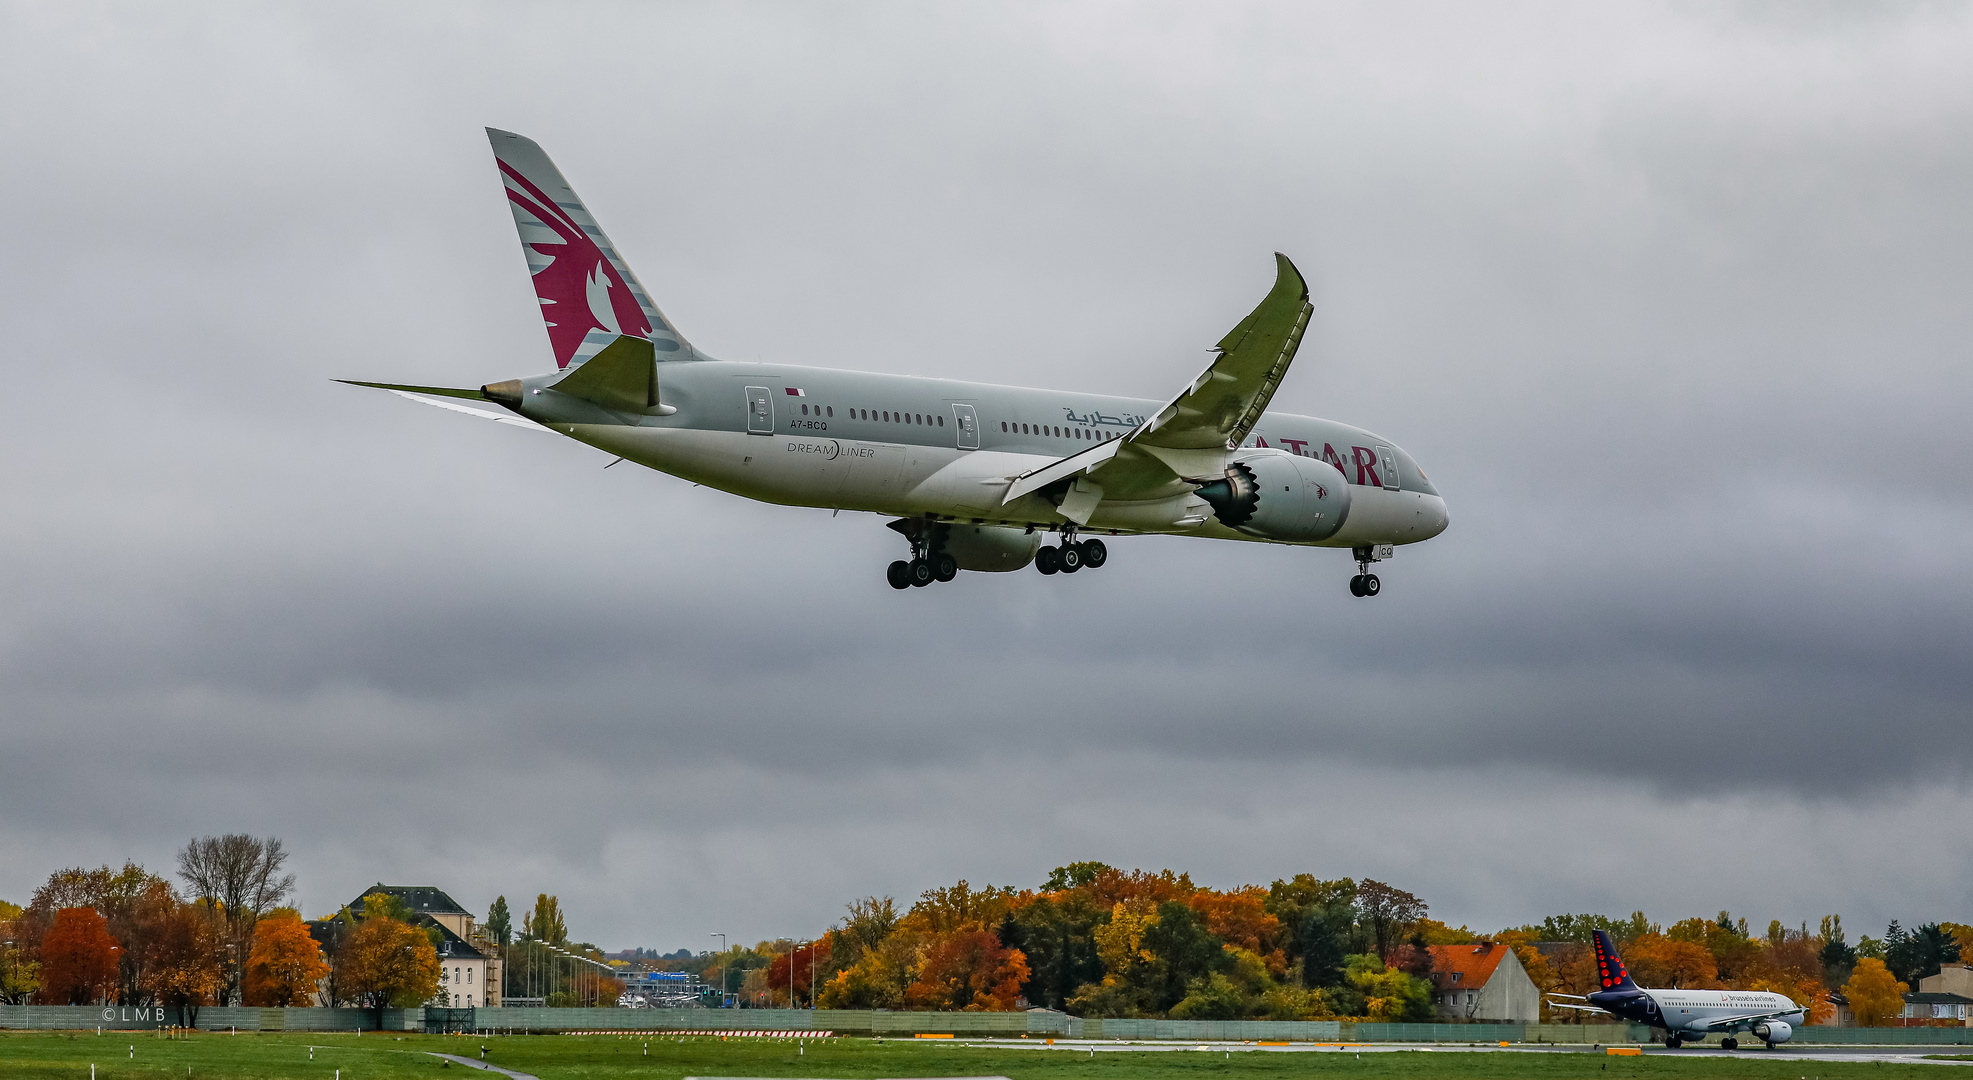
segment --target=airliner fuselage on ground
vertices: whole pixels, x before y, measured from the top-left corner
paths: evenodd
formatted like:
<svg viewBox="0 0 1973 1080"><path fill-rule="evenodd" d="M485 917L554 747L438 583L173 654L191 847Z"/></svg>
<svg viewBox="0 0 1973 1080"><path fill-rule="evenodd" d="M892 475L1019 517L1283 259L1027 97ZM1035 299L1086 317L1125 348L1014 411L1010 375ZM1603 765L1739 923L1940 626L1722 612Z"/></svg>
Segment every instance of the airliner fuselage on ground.
<svg viewBox="0 0 1973 1080"><path fill-rule="evenodd" d="M1587 1006L1550 1002L1557 1007L1610 1014L1631 1021L1666 1030L1665 1046L1672 1049L1715 1033L1722 1034L1722 1048L1737 1049L1736 1032L1747 1031L1765 1042L1769 1049L1791 1038L1794 1027L1808 1022L1809 1010L1783 995L1771 992L1640 988L1631 978L1622 960L1604 931L1593 931L1600 989L1582 998Z"/></svg>
<svg viewBox="0 0 1973 1080"><path fill-rule="evenodd" d="M464 389L361 382L455 410L565 435L650 468L763 502L882 514L912 545L912 558L892 563L887 577L899 589L953 578L959 570L1011 571L1034 563L1045 574L1099 567L1108 557L1100 535L1170 534L1350 549L1359 565L1351 592L1376 596L1381 584L1369 564L1446 529L1446 504L1412 458L1389 440L1339 422L1265 411L1299 345L1312 310L1303 278L1283 255L1269 296L1220 341L1210 367L1169 401L715 359L698 350L665 318L553 163L531 139L488 129L557 362L556 372ZM460 403L461 399L500 405L506 413Z"/></svg>

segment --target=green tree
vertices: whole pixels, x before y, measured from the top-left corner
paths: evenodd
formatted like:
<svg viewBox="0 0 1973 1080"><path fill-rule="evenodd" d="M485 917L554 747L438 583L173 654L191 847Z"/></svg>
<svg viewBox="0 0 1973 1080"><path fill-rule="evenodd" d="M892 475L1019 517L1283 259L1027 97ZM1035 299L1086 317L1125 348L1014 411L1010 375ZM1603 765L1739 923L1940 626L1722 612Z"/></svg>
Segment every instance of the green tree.
<svg viewBox="0 0 1973 1080"><path fill-rule="evenodd" d="M568 932L560 910L558 897L539 893L533 911L524 914L522 937L562 948L568 944Z"/></svg>
<svg viewBox="0 0 1973 1080"><path fill-rule="evenodd" d="M1352 951L1356 919L1355 901L1357 885L1352 879L1321 880L1303 872L1288 880L1277 880L1270 885L1263 909L1277 919L1284 930L1283 952L1290 966L1301 970L1304 986L1329 986L1341 980L1342 957Z"/></svg>
<svg viewBox="0 0 1973 1080"><path fill-rule="evenodd" d="M1011 913L999 927L999 937L1007 947L1021 950L1026 957L1031 975L1022 992L1032 1005L1060 1010L1082 985L1100 982L1104 973L1093 935L1100 914L1086 895L1066 892L1058 897L1042 896Z"/></svg>
<svg viewBox="0 0 1973 1080"><path fill-rule="evenodd" d="M1819 933L1820 945L1818 955L1824 974L1824 986L1834 990L1848 980L1857 960L1857 950L1846 943L1839 915L1825 915L1821 920Z"/></svg>
<svg viewBox="0 0 1973 1080"><path fill-rule="evenodd" d="M1153 957L1142 969L1142 984L1150 994L1153 1009L1161 1012L1171 1009L1187 996L1191 984L1223 968L1226 960L1223 942L1207 930L1187 904L1172 899L1157 906L1157 921L1144 930L1141 947Z"/></svg>
<svg viewBox="0 0 1973 1080"><path fill-rule="evenodd" d="M1348 972L1348 981L1365 999L1365 1015L1376 1022L1428 1022L1433 1016L1432 985L1395 968L1387 968L1375 955L1363 954L1351 957Z"/></svg>
<svg viewBox="0 0 1973 1080"><path fill-rule="evenodd" d="M1894 920L1887 931L1883 959L1888 969L1899 981L1914 985L1921 979L1939 973L1943 964L1959 962L1961 954L1957 940L1938 923L1924 924L1909 932L1903 931Z"/></svg>
<svg viewBox="0 0 1973 1080"><path fill-rule="evenodd" d="M1095 861L1082 861L1055 868L1041 887L1042 892L1052 893L1084 888L1094 884L1105 873L1115 869L1107 864Z"/></svg>
<svg viewBox="0 0 1973 1080"><path fill-rule="evenodd" d="M510 943L512 936L512 927L510 910L503 894L496 897L489 911L486 923L488 933L497 944L504 948Z"/></svg>

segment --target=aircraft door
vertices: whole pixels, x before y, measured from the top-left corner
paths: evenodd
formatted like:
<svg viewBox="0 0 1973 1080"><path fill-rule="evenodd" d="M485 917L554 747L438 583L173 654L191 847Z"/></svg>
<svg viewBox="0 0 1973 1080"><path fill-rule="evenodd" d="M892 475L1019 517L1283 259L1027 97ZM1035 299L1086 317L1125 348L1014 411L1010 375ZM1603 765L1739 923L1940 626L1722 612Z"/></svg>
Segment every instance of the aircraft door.
<svg viewBox="0 0 1973 1080"><path fill-rule="evenodd" d="M1400 478L1394 452L1391 447L1380 445L1376 447L1381 469L1382 487L1387 490L1398 490L1400 486Z"/></svg>
<svg viewBox="0 0 1973 1080"><path fill-rule="evenodd" d="M745 387L747 401L747 430L749 434L770 435L774 432L774 422L772 406L772 398L767 388L757 387Z"/></svg>
<svg viewBox="0 0 1973 1080"><path fill-rule="evenodd" d="M952 408L957 430L957 448L964 450L976 450L981 446L978 424L974 408L970 405L954 404Z"/></svg>

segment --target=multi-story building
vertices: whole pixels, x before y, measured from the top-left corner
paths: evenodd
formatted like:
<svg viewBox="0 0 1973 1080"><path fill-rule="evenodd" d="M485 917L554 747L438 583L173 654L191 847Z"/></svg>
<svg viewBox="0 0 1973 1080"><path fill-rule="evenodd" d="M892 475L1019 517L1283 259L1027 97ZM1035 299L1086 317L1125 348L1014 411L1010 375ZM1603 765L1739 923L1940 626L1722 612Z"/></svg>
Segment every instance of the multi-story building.
<svg viewBox="0 0 1973 1080"><path fill-rule="evenodd" d="M452 1007L499 1006L501 1002L503 964L496 945L485 933L472 914L436 886L387 886L379 883L365 890L364 895L383 893L402 901L413 914L415 922L438 927L442 938L437 944L441 997ZM361 896L349 905L351 912L360 916L364 908Z"/></svg>

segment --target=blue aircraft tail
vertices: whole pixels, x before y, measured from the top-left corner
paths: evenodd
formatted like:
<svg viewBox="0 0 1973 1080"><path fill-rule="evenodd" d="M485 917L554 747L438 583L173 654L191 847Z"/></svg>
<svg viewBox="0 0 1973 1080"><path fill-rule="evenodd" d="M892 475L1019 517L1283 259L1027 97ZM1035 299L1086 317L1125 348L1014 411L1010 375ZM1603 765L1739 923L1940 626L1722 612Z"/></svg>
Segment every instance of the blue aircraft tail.
<svg viewBox="0 0 1973 1080"><path fill-rule="evenodd" d="M1625 965L1607 934L1601 930L1593 930L1593 936L1601 991L1611 991L1637 989L1637 985L1630 977Z"/></svg>

